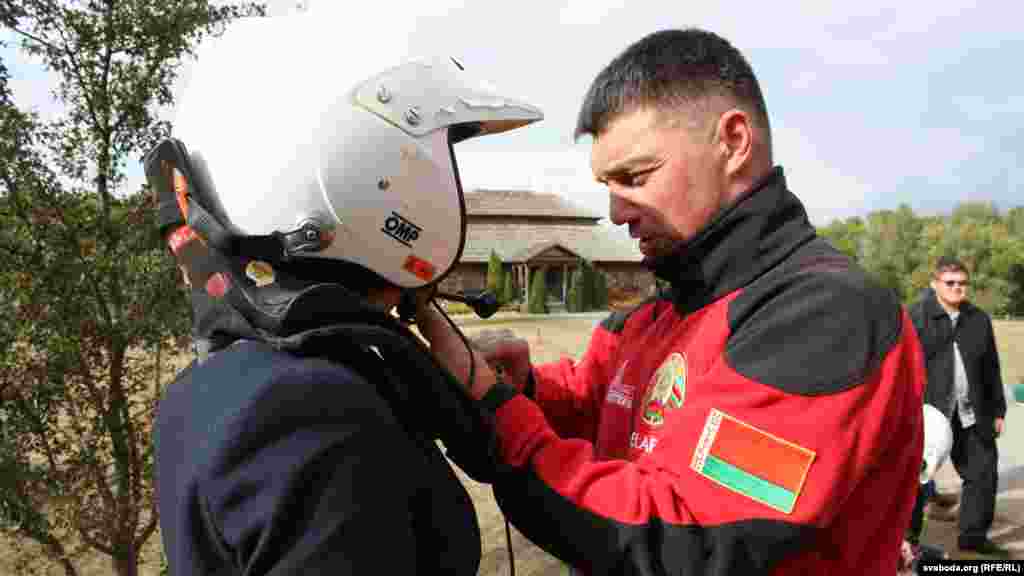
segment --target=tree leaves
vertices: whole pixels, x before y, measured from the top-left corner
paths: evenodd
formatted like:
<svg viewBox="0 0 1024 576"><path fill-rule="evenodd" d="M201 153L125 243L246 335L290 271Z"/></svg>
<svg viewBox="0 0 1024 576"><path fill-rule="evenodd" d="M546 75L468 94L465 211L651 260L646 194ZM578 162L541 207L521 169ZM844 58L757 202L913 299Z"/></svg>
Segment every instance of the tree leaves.
<svg viewBox="0 0 1024 576"><path fill-rule="evenodd" d="M948 216L917 216L907 205L895 210L876 211L868 215L866 221L859 218L835 221L819 230L834 246L857 260L884 285L892 289L906 304L916 299L931 279L935 262L943 255L955 256L965 262L971 272L971 300L995 315L1024 314L1024 207L1013 208L1003 214L989 203L965 202L956 206Z"/></svg>
<svg viewBox="0 0 1024 576"><path fill-rule="evenodd" d="M45 121L16 107L7 85L8 70L0 60L0 308L0 523L3 531L34 541L69 574L75 573L74 552L84 545L116 557L114 564L121 573L134 573L139 549L155 530L155 515L151 434L161 384L170 376L171 343L188 331L189 311L173 262L156 236L154 200L146 189L116 195L128 162L137 162L152 145L170 132L170 124L159 118L159 110L172 103L172 86L183 58L190 57L201 38L221 33L232 20L265 12L253 3L214 7L206 0L80 0L0 0L0 22L25 50L58 76L56 96L65 109L56 119Z"/></svg>

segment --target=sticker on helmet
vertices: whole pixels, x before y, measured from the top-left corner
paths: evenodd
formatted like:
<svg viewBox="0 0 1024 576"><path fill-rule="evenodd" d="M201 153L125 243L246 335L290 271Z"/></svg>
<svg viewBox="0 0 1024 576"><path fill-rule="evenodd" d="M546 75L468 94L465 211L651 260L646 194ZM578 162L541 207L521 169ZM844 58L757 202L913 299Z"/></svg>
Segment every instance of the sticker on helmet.
<svg viewBox="0 0 1024 576"><path fill-rule="evenodd" d="M230 280L222 273L218 272L210 276L205 285L205 289L208 295L218 299L223 297L230 286Z"/></svg>
<svg viewBox="0 0 1024 576"><path fill-rule="evenodd" d="M187 219L189 213L188 206L188 185L184 176L177 168L172 165L171 169L172 173L172 185L178 205L182 215Z"/></svg>
<svg viewBox="0 0 1024 576"><path fill-rule="evenodd" d="M194 230L187 226L181 226L171 234L168 240L168 244L173 254L178 255L182 248L189 243L198 239L198 236Z"/></svg>
<svg viewBox="0 0 1024 576"><path fill-rule="evenodd" d="M429 262L414 255L409 255L404 263L403 268L407 271L413 274L424 281L431 281L435 275L435 267Z"/></svg>
<svg viewBox="0 0 1024 576"><path fill-rule="evenodd" d="M257 287L262 287L271 284L275 281L275 276L274 271L270 264L262 261L254 260L246 264L245 275L255 283Z"/></svg>
<svg viewBox="0 0 1024 576"><path fill-rule="evenodd" d="M406 218L393 211L385 220L381 231L405 246L412 248L412 243L417 240L422 228L416 225Z"/></svg>

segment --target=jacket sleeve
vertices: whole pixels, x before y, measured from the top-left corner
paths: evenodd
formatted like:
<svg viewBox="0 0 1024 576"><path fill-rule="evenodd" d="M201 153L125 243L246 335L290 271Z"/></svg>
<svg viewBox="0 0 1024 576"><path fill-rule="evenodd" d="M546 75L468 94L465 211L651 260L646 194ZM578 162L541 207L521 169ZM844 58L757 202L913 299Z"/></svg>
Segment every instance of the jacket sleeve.
<svg viewBox="0 0 1024 576"><path fill-rule="evenodd" d="M605 389L612 376L610 371L618 345L619 336L627 319L634 311L615 312L605 319L594 329L586 351L579 361L564 357L557 361L533 366L534 388L530 397L540 406L552 428L560 437L594 439L598 406L603 399Z"/></svg>
<svg viewBox="0 0 1024 576"><path fill-rule="evenodd" d="M745 304L729 335L702 330L703 339L729 339L729 349L702 374L687 382L686 401L665 420L657 447L633 460L597 460L592 442L558 437L538 406L522 395L514 395L496 410L496 422L503 459L518 472L495 486L498 503L521 532L550 553L593 574L695 574L714 575L766 573L790 555L815 545L817 530L829 526L842 504L865 482L880 476L893 482L878 492L892 492L891 500L875 502L888 522L908 524L921 457L921 397L924 370L919 347L899 336L910 319L894 304L872 313L875 303L862 297L842 309L836 304L851 294L821 296L821 286L810 281L801 289L765 296L768 301ZM717 464L714 480L708 466L725 419L741 430L758 429L761 449L747 450L747 459L765 469L778 468L775 485L759 484L726 465ZM895 570L898 545L877 562ZM722 488L729 476L740 481L738 490ZM806 377L812 365L819 373Z"/></svg>
<svg viewBox="0 0 1024 576"><path fill-rule="evenodd" d="M1007 410L1004 388L1001 375L1001 370L999 357L994 336L994 329L990 318L986 314L988 344L984 360L984 382L988 386L993 408L993 418L1004 418Z"/></svg>
<svg viewBox="0 0 1024 576"><path fill-rule="evenodd" d="M222 550L241 573L253 575L346 574L379 573L384 565L389 573L416 574L416 548L409 516L410 482L406 479L408 463L416 455L388 408L373 387L353 373L325 362L312 360L279 374L260 396L224 424L230 432L206 481L199 486L198 498L208 530L215 532L223 545ZM386 560L381 557L381 543L387 543Z"/></svg>

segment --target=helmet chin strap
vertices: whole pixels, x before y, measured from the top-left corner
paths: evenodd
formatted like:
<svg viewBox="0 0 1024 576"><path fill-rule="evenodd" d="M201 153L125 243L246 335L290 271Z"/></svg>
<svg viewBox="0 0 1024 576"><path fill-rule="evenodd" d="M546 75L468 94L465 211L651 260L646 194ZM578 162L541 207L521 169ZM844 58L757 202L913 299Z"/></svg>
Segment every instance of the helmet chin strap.
<svg viewBox="0 0 1024 576"><path fill-rule="evenodd" d="M275 232L268 235L236 236L215 216L202 205L192 193L188 195L188 225L203 237L208 244L223 254L230 256L243 256L277 265L291 261L294 257L309 253L314 253L326 248L330 238L314 220L307 220L297 229L287 232Z"/></svg>

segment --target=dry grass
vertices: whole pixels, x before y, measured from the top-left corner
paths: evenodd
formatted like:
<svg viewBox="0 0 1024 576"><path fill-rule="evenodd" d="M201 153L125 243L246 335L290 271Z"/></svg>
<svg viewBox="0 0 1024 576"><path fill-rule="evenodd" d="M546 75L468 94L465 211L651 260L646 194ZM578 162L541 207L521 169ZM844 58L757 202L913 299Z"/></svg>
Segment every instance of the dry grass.
<svg viewBox="0 0 1024 576"><path fill-rule="evenodd" d="M585 348L595 320L582 318L560 320L520 321L508 319L501 322L500 327L510 329L529 340L534 361L543 362L555 360L562 356L578 357ZM483 556L479 575L484 576L496 576L508 573L509 569L503 518L495 503L489 487L476 483L460 474L475 502L482 533ZM1011 390L1013 385L1024 381L1024 322L997 321L995 325L997 343L1000 352L1004 381ZM530 543L513 529L513 548L517 574L524 576L556 576L564 573L558 562ZM0 574L18 574L16 567L20 558L35 557L33 571L21 573L60 576L63 572L39 558L39 550L30 545L18 550L10 541L0 540ZM155 534L147 545L139 576L156 576L159 572L159 534ZM86 555L79 563L82 576L97 576L113 573L108 558L97 555ZM465 333L471 335L495 325L474 325L465 327Z"/></svg>
<svg viewBox="0 0 1024 576"><path fill-rule="evenodd" d="M1012 391L1012 387L1017 384L1024 384L1024 321L998 321L994 322L996 343L999 353L1004 384Z"/></svg>

